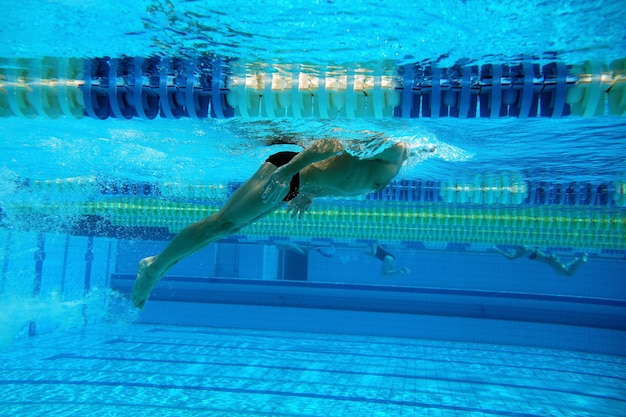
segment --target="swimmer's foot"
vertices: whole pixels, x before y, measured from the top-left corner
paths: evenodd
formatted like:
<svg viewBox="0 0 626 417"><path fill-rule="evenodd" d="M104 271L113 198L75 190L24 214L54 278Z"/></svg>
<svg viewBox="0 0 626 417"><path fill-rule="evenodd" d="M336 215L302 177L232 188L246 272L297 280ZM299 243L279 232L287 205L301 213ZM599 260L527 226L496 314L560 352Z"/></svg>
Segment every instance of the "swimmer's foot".
<svg viewBox="0 0 626 417"><path fill-rule="evenodd" d="M159 281L160 277L153 272L150 267L154 261L154 257L148 257L140 260L138 267L138 273L131 294L131 299L134 306L140 309L143 309L152 289Z"/></svg>
<svg viewBox="0 0 626 417"><path fill-rule="evenodd" d="M582 259L583 262L586 263L588 259L588 254L586 253L584 253L581 259Z"/></svg>

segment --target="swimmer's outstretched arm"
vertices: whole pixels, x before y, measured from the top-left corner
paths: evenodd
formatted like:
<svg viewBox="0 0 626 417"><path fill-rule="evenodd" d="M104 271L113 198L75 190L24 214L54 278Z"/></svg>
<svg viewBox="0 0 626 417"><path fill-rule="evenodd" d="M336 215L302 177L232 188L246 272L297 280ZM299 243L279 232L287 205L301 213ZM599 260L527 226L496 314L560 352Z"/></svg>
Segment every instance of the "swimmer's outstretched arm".
<svg viewBox="0 0 626 417"><path fill-rule="evenodd" d="M496 246L494 246L493 249L505 257L510 260L515 260L529 255L533 252L532 249L530 249L524 246L516 246L515 251L511 253L502 250Z"/></svg>
<svg viewBox="0 0 626 417"><path fill-rule="evenodd" d="M284 196L284 190L288 187L292 177L306 167L312 164L344 153L344 148L340 141L335 139L324 139L315 142L297 155L288 163L277 169L271 176L265 185L262 197L263 201L268 204L277 204Z"/></svg>

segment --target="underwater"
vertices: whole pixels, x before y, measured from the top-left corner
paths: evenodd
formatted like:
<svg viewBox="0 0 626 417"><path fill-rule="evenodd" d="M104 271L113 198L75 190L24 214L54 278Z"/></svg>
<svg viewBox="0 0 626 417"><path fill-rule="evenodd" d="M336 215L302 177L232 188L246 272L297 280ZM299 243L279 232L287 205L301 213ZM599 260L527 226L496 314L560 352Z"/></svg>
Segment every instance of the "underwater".
<svg viewBox="0 0 626 417"><path fill-rule="evenodd" d="M491 0L398 1L348 0L121 1L27 0L2 10L0 37L0 416L369 416L624 416L626 405L626 12L621 1L498 2Z"/></svg>

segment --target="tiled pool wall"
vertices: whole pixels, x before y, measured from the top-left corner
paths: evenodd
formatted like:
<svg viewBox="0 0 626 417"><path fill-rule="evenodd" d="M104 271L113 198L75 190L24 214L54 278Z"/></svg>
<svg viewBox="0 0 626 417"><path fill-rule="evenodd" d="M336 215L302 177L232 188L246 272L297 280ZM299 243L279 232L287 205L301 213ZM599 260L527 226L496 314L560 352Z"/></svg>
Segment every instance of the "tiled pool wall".
<svg viewBox="0 0 626 417"><path fill-rule="evenodd" d="M225 241L211 246L178 264L154 291L152 298L136 320L140 323L194 325L411 337L561 348L625 355L626 349L626 293L622 260L591 258L572 278L555 275L547 266L523 260L511 262L491 252L430 250L399 250L395 252L397 265L408 265L412 272L405 276L386 277L379 274L380 260L365 255L359 246L337 246L331 258L316 252L303 256L268 245L238 243ZM118 240L111 238L1 230L2 271L0 287L5 298L36 304L37 308L19 312L27 319L19 333L25 337L52 331L60 327L64 318L76 325L92 324L112 319L106 310L111 287L125 296L132 285L138 260L162 249L167 242Z"/></svg>

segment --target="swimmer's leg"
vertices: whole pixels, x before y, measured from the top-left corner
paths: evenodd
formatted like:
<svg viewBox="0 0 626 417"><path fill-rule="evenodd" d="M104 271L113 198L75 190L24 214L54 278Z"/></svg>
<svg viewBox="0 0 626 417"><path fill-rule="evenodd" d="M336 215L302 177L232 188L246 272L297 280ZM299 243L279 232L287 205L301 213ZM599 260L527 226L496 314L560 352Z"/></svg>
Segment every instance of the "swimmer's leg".
<svg viewBox="0 0 626 417"><path fill-rule="evenodd" d="M384 257L382 267L380 272L384 275L389 275L395 272L395 260L392 256L388 255Z"/></svg>
<svg viewBox="0 0 626 417"><path fill-rule="evenodd" d="M266 162L254 175L235 192L220 211L208 217L186 227L172 239L163 251L155 256L142 259L139 263L138 274L131 295L131 300L136 307L143 308L150 292L167 271L182 259L218 240L236 232L245 226L269 214L282 205L282 201L275 204L265 203L262 198L263 186L272 173L276 171L276 166Z"/></svg>
<svg viewBox="0 0 626 417"><path fill-rule="evenodd" d="M565 265L566 275L569 276L573 276L574 274L581 265L587 262L588 255L589 254L585 253L580 258L576 258L566 266Z"/></svg>
<svg viewBox="0 0 626 417"><path fill-rule="evenodd" d="M395 264L395 258L390 255L384 256L381 272L384 275L394 275L396 274L405 275L410 273L410 269L406 267L403 267L397 270Z"/></svg>

